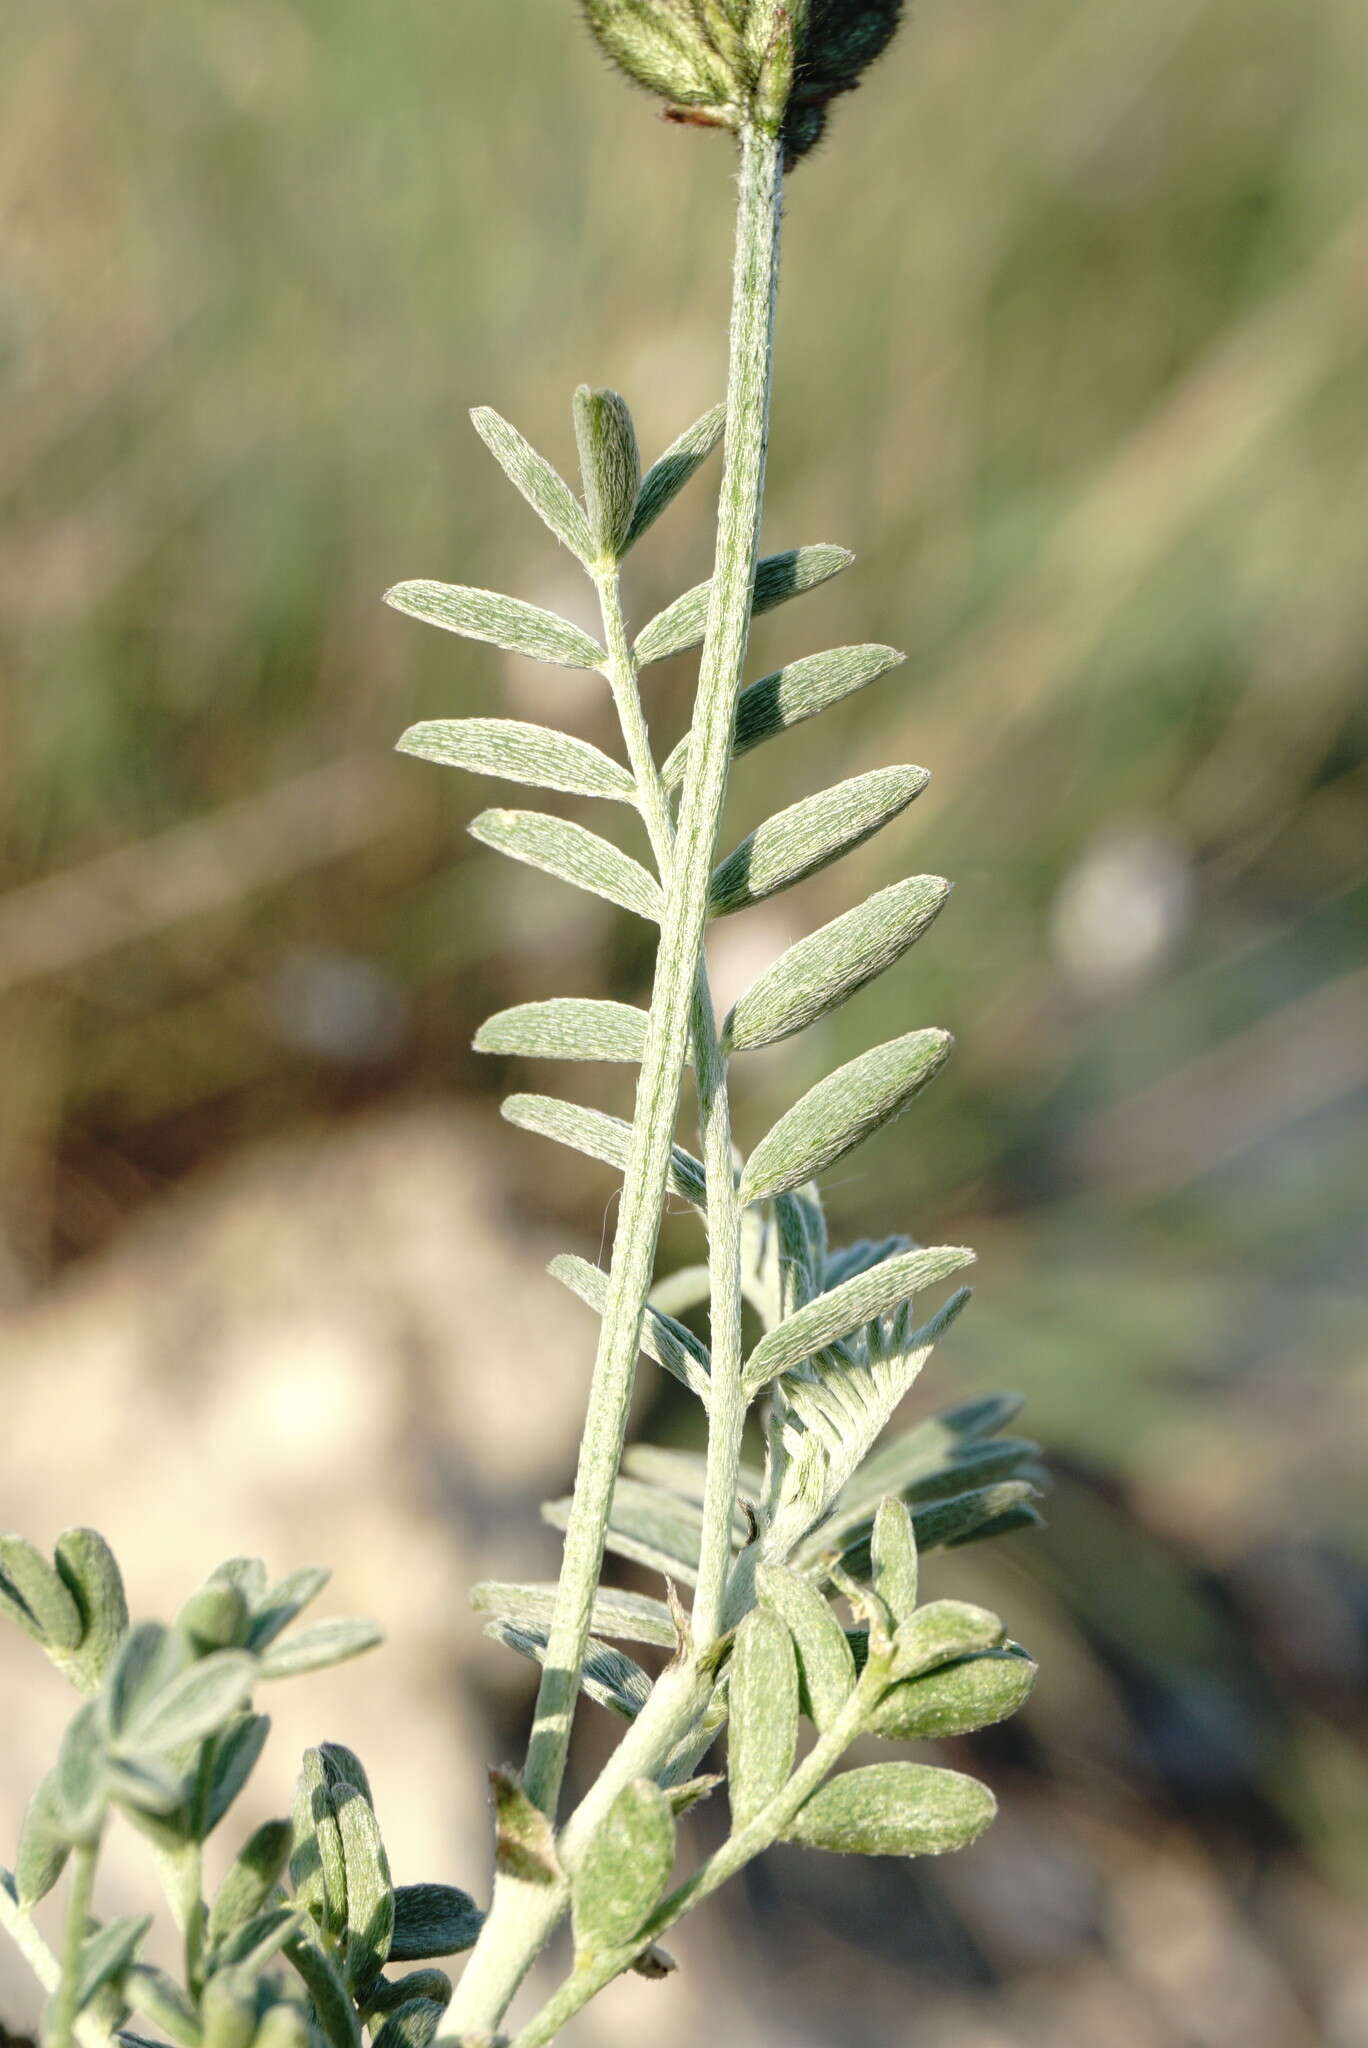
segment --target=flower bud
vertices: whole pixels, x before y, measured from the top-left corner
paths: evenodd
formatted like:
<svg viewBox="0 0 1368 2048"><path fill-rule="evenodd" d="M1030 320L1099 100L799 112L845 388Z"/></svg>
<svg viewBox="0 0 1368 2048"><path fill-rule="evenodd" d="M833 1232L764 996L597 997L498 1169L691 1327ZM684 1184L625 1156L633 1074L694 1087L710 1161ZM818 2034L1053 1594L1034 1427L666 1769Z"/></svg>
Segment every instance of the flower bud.
<svg viewBox="0 0 1368 2048"><path fill-rule="evenodd" d="M694 124L738 128L747 120L783 137L787 164L791 167L821 139L831 99L856 87L861 73L886 48L900 21L903 0L583 0L589 23L601 46L633 79L668 100L667 116Z"/></svg>

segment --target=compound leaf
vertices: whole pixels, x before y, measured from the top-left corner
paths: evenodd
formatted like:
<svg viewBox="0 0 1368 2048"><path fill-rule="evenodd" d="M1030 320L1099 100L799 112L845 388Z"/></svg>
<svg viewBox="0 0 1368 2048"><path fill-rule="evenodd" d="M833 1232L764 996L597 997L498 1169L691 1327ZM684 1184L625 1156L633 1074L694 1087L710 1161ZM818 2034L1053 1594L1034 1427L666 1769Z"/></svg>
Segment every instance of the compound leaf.
<svg viewBox="0 0 1368 2048"><path fill-rule="evenodd" d="M80 1622L80 1639L72 1658L74 1674L84 1690L94 1691L107 1670L127 1630L129 1617L121 1571L107 1541L94 1529L79 1527L65 1530L55 1545L55 1568L77 1608Z"/></svg>
<svg viewBox="0 0 1368 2048"><path fill-rule="evenodd" d="M880 1503L874 1520L871 1545L874 1590L889 1612L900 1631L905 1624L909 1630L916 1628L919 1571L915 1532L908 1509L900 1499L887 1498Z"/></svg>
<svg viewBox="0 0 1368 2048"><path fill-rule="evenodd" d="M810 1581L783 1567L762 1566L757 1576L761 1600L783 1619L795 1646L801 1708L821 1731L829 1727L846 1704L857 1678L850 1644L828 1601Z"/></svg>
<svg viewBox="0 0 1368 2048"><path fill-rule="evenodd" d="M332 1959L307 1936L300 1935L285 1942L285 1952L299 1973L308 1991L319 2025L331 2048L360 2048L361 2032L356 2006L337 1966Z"/></svg>
<svg viewBox="0 0 1368 2048"><path fill-rule="evenodd" d="M758 680L743 690L738 700L733 745L736 757L826 709L902 662L906 657L895 649L877 644L844 647L805 657ZM673 789L682 780L687 763L690 734L683 736L660 770L666 788Z"/></svg>
<svg viewBox="0 0 1368 2048"><path fill-rule="evenodd" d="M996 1724L1014 1714L1030 1695L1038 1671L1034 1661L1017 1647L1008 1645L975 1653L920 1677L895 1684L884 1696L866 1723L866 1732L892 1740L934 1740L969 1734Z"/></svg>
<svg viewBox="0 0 1368 2048"><path fill-rule="evenodd" d="M62 1819L55 1772L50 1772L40 1782L27 1808L17 1849L14 1876L19 1906L27 1912L50 1892L60 1877L70 1852L71 1842Z"/></svg>
<svg viewBox="0 0 1368 2048"><path fill-rule="evenodd" d="M0 1535L0 1595L13 1618L46 1648L55 1653L71 1653L77 1649L83 1632L80 1612L72 1594L57 1571L27 1539L14 1533Z"/></svg>
<svg viewBox="0 0 1368 2048"><path fill-rule="evenodd" d="M549 814L521 810L491 809L478 816L467 829L477 841L579 888L595 894L647 920L658 922L664 908L660 885L638 862L597 834L577 824Z"/></svg>
<svg viewBox="0 0 1368 2048"><path fill-rule="evenodd" d="M762 559L757 565L753 590L752 613L761 613L835 576L855 559L848 550L828 545L813 545ZM642 666L691 650L703 642L712 587L709 580L690 589L649 622L638 637L633 651Z"/></svg>
<svg viewBox="0 0 1368 2048"><path fill-rule="evenodd" d="M634 1719L649 1698L652 1683L646 1672L625 1653L590 1638L579 1678L580 1688L588 1698L627 1719ZM496 1617L486 1624L485 1634L532 1661L545 1665L549 1641L549 1625L516 1624Z"/></svg>
<svg viewBox="0 0 1368 2048"><path fill-rule="evenodd" d="M715 869L710 886L710 912L714 917L734 913L801 881L864 842L905 809L929 783L927 771L914 766L895 766L874 770L831 787L782 810L763 822Z"/></svg>
<svg viewBox="0 0 1368 2048"><path fill-rule="evenodd" d="M434 2038L445 2011L445 2003L421 1997L406 2000L392 2011L374 2036L374 2048L427 2048Z"/></svg>
<svg viewBox="0 0 1368 2048"><path fill-rule="evenodd" d="M630 1155L632 1125L606 1113L547 1096L515 1093L502 1103L502 1115L517 1127L545 1136L624 1172ZM673 1148L667 1183L671 1192L699 1206L707 1200L703 1165L677 1145Z"/></svg>
<svg viewBox="0 0 1368 2048"><path fill-rule="evenodd" d="M607 1549L658 1571L669 1579L691 1585L696 1583L701 1550L702 1518L699 1506L644 1482L620 1476L616 1483L606 1537ZM571 1501L564 1498L543 1504L541 1516L552 1528L565 1529Z"/></svg>
<svg viewBox="0 0 1368 2048"><path fill-rule="evenodd" d="M752 1610L739 1627L729 1671L728 1779L734 1829L744 1826L783 1788L792 1772L797 1742L799 1710L799 1683L793 1636L777 1612L763 1605Z"/></svg>
<svg viewBox="0 0 1368 2048"><path fill-rule="evenodd" d="M909 1763L876 1764L848 1772L821 1787L805 1804L786 1833L789 1839L838 1853L915 1856L940 1854L966 1847L988 1828L997 1806L986 1786L958 1772Z"/></svg>
<svg viewBox="0 0 1368 2048"><path fill-rule="evenodd" d="M152 1924L152 1915L136 1917L121 1917L110 1921L86 1938L82 1946L76 1984L75 2009L78 2013L84 2010L105 1986L119 1981L132 1963L138 1946Z"/></svg>
<svg viewBox="0 0 1368 2048"><path fill-rule="evenodd" d="M635 781L626 769L589 743L557 730L522 721L499 718L470 718L466 719L425 721L409 728L397 743L397 751L437 763L574 795L632 802L635 796Z"/></svg>
<svg viewBox="0 0 1368 2048"><path fill-rule="evenodd" d="M314 1624L269 1647L260 1661L260 1677L265 1680L274 1680L328 1668L373 1648L383 1640L383 1633L377 1624L365 1619L340 1618Z"/></svg>
<svg viewBox="0 0 1368 2048"><path fill-rule="evenodd" d="M477 432L517 490L555 535L583 564L590 564L595 552L584 510L560 475L511 424L490 407L473 408L470 417Z"/></svg>
<svg viewBox="0 0 1368 2048"><path fill-rule="evenodd" d="M717 445L725 429L726 405L718 404L712 408L672 444L650 468L642 480L626 537L625 548L634 545L667 507Z"/></svg>
<svg viewBox="0 0 1368 2048"><path fill-rule="evenodd" d="M801 1030L835 1008L892 965L923 935L947 900L951 886L939 877L919 876L889 886L788 949L741 997L724 1023L723 1038L733 1052L771 1045Z"/></svg>
<svg viewBox="0 0 1368 2048"><path fill-rule="evenodd" d="M677 1628L667 1605L644 1595L601 1587L595 1596L590 1625L595 1635L648 1644L673 1651L677 1646ZM469 1597L474 1608L520 1627L548 1630L552 1621L558 1588L554 1582L531 1584L484 1582L473 1587Z"/></svg>
<svg viewBox="0 0 1368 2048"><path fill-rule="evenodd" d="M549 664L598 671L606 660L604 650L584 632L558 616L526 602L496 592L417 579L400 583L385 593L385 602L407 615L466 637Z"/></svg>
<svg viewBox="0 0 1368 2048"><path fill-rule="evenodd" d="M973 1262L974 1252L962 1247L937 1247L898 1254L815 1297L762 1337L746 1361L745 1383L753 1394L781 1374L793 1371L813 1354L840 1341L864 1325L903 1308L922 1288L933 1285Z"/></svg>
<svg viewBox="0 0 1368 2048"><path fill-rule="evenodd" d="M489 1018L475 1035L474 1047L479 1052L535 1058L639 1063L644 1052L647 1022L646 1011L622 1003L603 999L557 998L514 1006Z"/></svg>
<svg viewBox="0 0 1368 2048"><path fill-rule="evenodd" d="M210 1945L216 1947L261 1912L283 1875L293 1847L293 1827L291 1821L281 1819L265 1822L255 1830L226 1874L209 1911L208 1934Z"/></svg>
<svg viewBox="0 0 1368 2048"><path fill-rule="evenodd" d="M252 1616L245 1646L260 1654L326 1586L332 1574L326 1567L306 1566L293 1570L266 1594Z"/></svg>
<svg viewBox="0 0 1368 2048"><path fill-rule="evenodd" d="M639 1348L706 1402L709 1391L710 1356L705 1346L684 1325L649 1303L644 1312L638 1336ZM601 1316L607 1302L608 1274L577 1255L561 1254L551 1261L547 1270Z"/></svg>
<svg viewBox="0 0 1368 2048"><path fill-rule="evenodd" d="M394 1895L395 1916L389 1955L390 1962L418 1960L454 1955L470 1949L475 1941L485 1918L468 1893L446 1884L422 1883L396 1887Z"/></svg>
<svg viewBox="0 0 1368 2048"><path fill-rule="evenodd" d="M794 1188L825 1171L875 1131L899 1117L944 1064L953 1043L949 1034L938 1029L916 1031L861 1054L812 1087L769 1131L752 1153L741 1179L740 1198L744 1205Z"/></svg>
<svg viewBox="0 0 1368 2048"><path fill-rule="evenodd" d="M586 385L576 391L573 410L588 523L596 556L615 562L626 549L641 484L640 460L634 425L624 398L611 389L596 390Z"/></svg>
<svg viewBox="0 0 1368 2048"><path fill-rule="evenodd" d="M584 1956L628 1942L658 1901L668 1881L675 1854L675 1822L665 1795L648 1779L637 1779L624 1786L591 1836L572 1880L572 1908L576 1951Z"/></svg>

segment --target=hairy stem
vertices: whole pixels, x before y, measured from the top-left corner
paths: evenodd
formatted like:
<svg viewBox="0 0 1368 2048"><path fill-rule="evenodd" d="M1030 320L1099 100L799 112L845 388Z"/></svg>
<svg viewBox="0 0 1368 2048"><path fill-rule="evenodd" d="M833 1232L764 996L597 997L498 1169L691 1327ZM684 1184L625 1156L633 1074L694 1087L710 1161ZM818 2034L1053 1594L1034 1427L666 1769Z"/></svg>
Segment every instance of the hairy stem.
<svg viewBox="0 0 1368 2048"><path fill-rule="evenodd" d="M559 1586L524 1781L529 1796L548 1814L558 1803L612 1496L623 1448L642 1315L651 1280L691 1025L716 1044L710 1001L699 993L708 888L728 778L736 701L747 647L766 455L782 171L778 139L749 126L742 133L726 438L715 566L689 756L673 847L658 845L665 901L633 1132ZM504 1883L497 1885L489 1919L458 1987L448 2019L456 2033L494 2029L565 1906L559 1889ZM709 1242L716 1301L725 1302L722 1376L738 1386L716 1388L708 1487L708 1608L718 1612L730 1562L730 1516L739 1451L739 1263L725 1218L716 1242ZM686 1731L705 1694L700 1674L690 1671L687 1684L655 1688L682 1698L649 1703L622 1748L642 1749L657 1730L658 1766ZM703 1052L699 1079L711 1179L720 1190L731 1188L732 1168L725 1088ZM640 797L653 841L663 821L653 818L652 777L639 773ZM735 1316L735 1365L728 1362L731 1316ZM578 1814L567 1841L589 1826Z"/></svg>
<svg viewBox="0 0 1368 2048"><path fill-rule="evenodd" d="M717 1850L702 1868L663 1900L628 1946L587 1957L512 2042L512 2048L547 2048L567 2022L677 1921L780 1838L859 1733L868 1714L886 1684L892 1657L891 1645L880 1653L873 1654L845 1706L778 1794Z"/></svg>
<svg viewBox="0 0 1368 2048"><path fill-rule="evenodd" d="M5 1873L0 1871L0 1924L29 1965L41 1986L51 1995L57 1993L63 1967L26 1911L19 1905ZM116 2037L89 2011L75 2018L75 2035L82 2048L110 2048Z"/></svg>
<svg viewBox="0 0 1368 2048"><path fill-rule="evenodd" d="M98 1850L94 1843L82 1843L74 1849L71 1861L71 1877L60 1962L60 1976L45 2032L45 2048L72 2048L75 2033L81 1957L92 1901Z"/></svg>

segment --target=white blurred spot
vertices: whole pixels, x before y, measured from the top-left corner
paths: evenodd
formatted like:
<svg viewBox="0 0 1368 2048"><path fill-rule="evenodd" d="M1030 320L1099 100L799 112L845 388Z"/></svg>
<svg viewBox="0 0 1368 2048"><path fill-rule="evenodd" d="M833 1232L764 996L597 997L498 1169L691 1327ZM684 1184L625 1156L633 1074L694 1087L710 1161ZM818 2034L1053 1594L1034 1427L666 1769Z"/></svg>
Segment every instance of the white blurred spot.
<svg viewBox="0 0 1368 2048"><path fill-rule="evenodd" d="M305 949L289 954L276 970L270 990L271 1017L282 1040L298 1049L339 1062L367 1062L386 1058L400 1043L406 1020L406 1006L399 988L372 963L353 956Z"/></svg>
<svg viewBox="0 0 1368 2048"><path fill-rule="evenodd" d="M1194 881L1185 849L1161 827L1149 823L1098 838L1067 875L1057 892L1050 918L1050 942L1059 965L1070 980L1090 994L1105 995L1131 987L1155 973L1168 957L1191 921Z"/></svg>

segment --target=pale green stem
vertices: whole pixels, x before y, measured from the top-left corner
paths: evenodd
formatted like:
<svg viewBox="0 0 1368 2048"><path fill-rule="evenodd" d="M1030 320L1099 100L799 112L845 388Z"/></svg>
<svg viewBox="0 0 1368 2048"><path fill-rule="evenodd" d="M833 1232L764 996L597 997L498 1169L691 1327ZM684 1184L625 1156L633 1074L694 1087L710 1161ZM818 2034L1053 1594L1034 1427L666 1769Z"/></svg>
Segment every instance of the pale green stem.
<svg viewBox="0 0 1368 2048"><path fill-rule="evenodd" d="M732 1558L732 1515L747 1407L742 1388L741 1211L736 1189L726 1060L719 1041L705 954L699 951L692 1014L692 1040L706 1178L711 1364L707 1468L699 1581L692 1610L693 1649L706 1650L716 1640ZM675 829L642 712L638 668L624 627L616 569L598 578L609 663L608 672L645 821L663 885L674 863ZM738 685L744 656L743 641L736 668Z"/></svg>
<svg viewBox="0 0 1368 2048"><path fill-rule="evenodd" d="M845 1706L779 1793L721 1846L705 1865L660 1904L628 1946L587 1957L513 2041L510 2048L547 2048L570 2019L675 1923L781 1837L860 1732L869 1713L885 1687L892 1660L891 1645L872 1655Z"/></svg>
<svg viewBox="0 0 1368 2048"><path fill-rule="evenodd" d="M642 1315L651 1280L706 926L707 895L729 771L735 711L748 638L766 453L782 169L778 140L747 126L742 135L726 440L715 567L689 756L666 891L633 1132L557 1598L524 1780L529 1796L549 1814L557 1804L628 1415ZM454 2034L490 2031L496 2026L565 1907L563 1886L535 1888L502 1880L447 2017ZM615 1778L623 1751L639 1770L662 1765L706 1704L707 1681L696 1666L663 1677L604 1778ZM730 1519L740 1447L735 1395L725 1390L718 1458L710 1457L708 1510L721 1528L708 1546L709 1605L718 1606L730 1559ZM729 1234L724 1230L714 1275L739 1319L739 1257L729 1270ZM601 1780L566 1832L566 1855L600 1809ZM716 1149L721 1128L715 1106L726 1090L713 1090L710 1151ZM725 1166L718 1186L731 1186L730 1132L725 1133Z"/></svg>
<svg viewBox="0 0 1368 2048"><path fill-rule="evenodd" d="M60 1976L45 2032L45 2048L72 2048L76 2025L81 1956L92 1904L98 1849L95 1843L82 1843L74 1849L71 1861L71 1877L60 1962Z"/></svg>
<svg viewBox="0 0 1368 2048"><path fill-rule="evenodd" d="M51 1995L56 1994L61 1978L62 1966L26 1911L19 1905L6 1880L4 1873L0 1873L0 1924L31 1968L40 1985ZM90 2012L79 2014L75 2022L75 2035L82 2048L111 2048L117 2037Z"/></svg>
<svg viewBox="0 0 1368 2048"><path fill-rule="evenodd" d="M186 1983L192 1987L197 1984L202 1956L206 1911L203 1899L202 1846L199 1840L192 1840L172 1850L158 1849L156 1855L164 1893L184 1941Z"/></svg>

